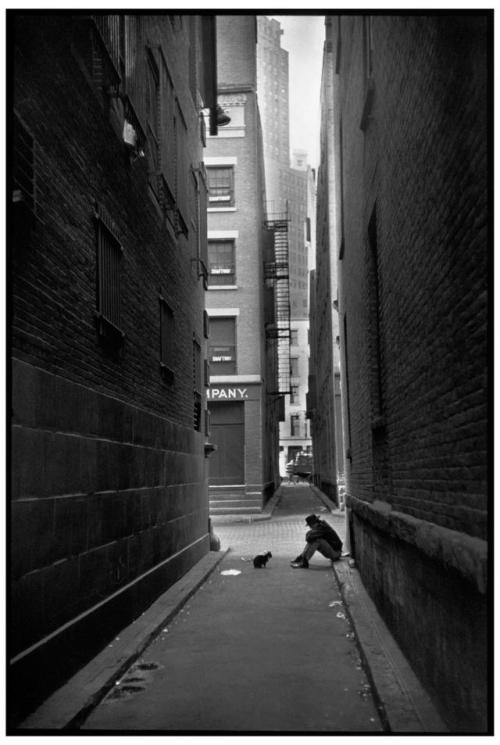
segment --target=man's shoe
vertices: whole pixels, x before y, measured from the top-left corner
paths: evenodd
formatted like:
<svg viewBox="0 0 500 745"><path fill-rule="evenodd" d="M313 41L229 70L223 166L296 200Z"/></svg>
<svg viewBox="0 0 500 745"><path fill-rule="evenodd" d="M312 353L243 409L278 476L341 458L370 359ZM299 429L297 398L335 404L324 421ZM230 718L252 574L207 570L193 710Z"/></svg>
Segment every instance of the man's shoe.
<svg viewBox="0 0 500 745"><path fill-rule="evenodd" d="M301 557L298 557L297 559L291 562L291 567L296 568L307 568L309 567L308 560Z"/></svg>

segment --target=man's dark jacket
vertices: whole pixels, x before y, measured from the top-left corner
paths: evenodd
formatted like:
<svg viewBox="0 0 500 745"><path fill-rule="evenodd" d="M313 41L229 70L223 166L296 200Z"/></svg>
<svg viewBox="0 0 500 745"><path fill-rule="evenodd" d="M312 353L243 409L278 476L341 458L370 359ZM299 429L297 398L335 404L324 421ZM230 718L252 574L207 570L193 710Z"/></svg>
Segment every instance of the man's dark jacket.
<svg viewBox="0 0 500 745"><path fill-rule="evenodd" d="M306 542L310 543L321 538L326 540L332 547L335 551L341 551L343 545L341 539L335 531L329 524L322 520L320 520L314 524L310 530L306 534Z"/></svg>

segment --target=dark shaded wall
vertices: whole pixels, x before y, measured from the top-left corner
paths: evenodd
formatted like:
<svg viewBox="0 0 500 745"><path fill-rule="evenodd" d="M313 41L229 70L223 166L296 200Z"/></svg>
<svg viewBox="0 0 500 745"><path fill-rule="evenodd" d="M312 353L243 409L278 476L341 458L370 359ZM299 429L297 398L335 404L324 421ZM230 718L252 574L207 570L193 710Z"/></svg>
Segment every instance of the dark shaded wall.
<svg viewBox="0 0 500 745"><path fill-rule="evenodd" d="M352 528L355 555L363 580L423 683L434 696L451 730L484 732L487 726L487 596L488 306L488 169L487 134L489 19L486 14L462 16L330 16L329 27L338 91L335 101L339 147L338 164L342 189L339 254L342 377L347 463L347 496L353 517Z"/></svg>
<svg viewBox="0 0 500 745"><path fill-rule="evenodd" d="M316 269L311 278L310 293L310 372L308 399L308 415L311 420L311 431L314 459L314 478L316 485L334 501L338 504L337 470L343 466L337 462L337 443L336 439L339 423L336 419L335 390L335 376L339 366L337 342L338 332L338 317L333 304L336 299L337 272L336 263L337 202L334 179L335 165L335 122L333 104L334 71L331 45L325 44L323 58L321 94L320 162L317 183L316 228Z"/></svg>
<svg viewBox="0 0 500 745"><path fill-rule="evenodd" d="M199 200L191 167L198 170L202 156L198 110L194 98L197 47L192 32L197 17L142 17L133 57L136 64L134 114L145 133L146 47L154 48L159 72L159 117L171 117L165 97L166 66L186 125L182 163L177 164L177 199L182 202L187 230L181 231L152 179L151 136L140 141L146 157L125 147L123 140L123 109L103 83L110 63L94 22L84 15L11 15L13 110L12 124L15 178L29 155L25 142L32 142L31 198L12 210L10 297L12 314L11 567L12 716L32 706L188 570L209 550L204 422L195 421L194 389L204 398L203 385L193 372L193 341L198 342L204 357L203 290L195 260L206 240L198 214ZM119 273L122 338L101 336L95 314L98 276L95 207L105 213L122 248ZM168 376L160 364L160 295L174 314L168 346Z"/></svg>

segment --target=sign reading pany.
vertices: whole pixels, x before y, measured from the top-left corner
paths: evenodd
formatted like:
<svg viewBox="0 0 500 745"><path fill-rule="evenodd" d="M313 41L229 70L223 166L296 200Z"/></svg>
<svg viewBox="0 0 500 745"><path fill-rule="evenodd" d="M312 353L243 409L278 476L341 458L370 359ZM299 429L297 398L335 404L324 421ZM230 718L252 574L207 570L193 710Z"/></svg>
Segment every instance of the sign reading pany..
<svg viewBox="0 0 500 745"><path fill-rule="evenodd" d="M243 400L248 399L248 395L247 388L215 387L210 387L207 391L207 400Z"/></svg>

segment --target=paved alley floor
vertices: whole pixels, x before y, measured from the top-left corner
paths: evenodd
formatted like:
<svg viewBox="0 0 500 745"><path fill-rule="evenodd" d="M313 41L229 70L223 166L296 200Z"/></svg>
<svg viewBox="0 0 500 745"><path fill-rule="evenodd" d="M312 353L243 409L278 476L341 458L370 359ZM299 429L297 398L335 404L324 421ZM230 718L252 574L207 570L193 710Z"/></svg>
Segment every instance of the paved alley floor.
<svg viewBox="0 0 500 745"><path fill-rule="evenodd" d="M381 733L384 729L330 562L316 553L308 570L290 568L290 561L303 549L306 514L319 513L343 536L344 514L331 514L307 483L281 488L281 499L270 520L214 524L214 531L228 552L209 578L146 649L80 727L85 731L244 732ZM255 554L270 550L273 556L265 569L254 569L252 559Z"/></svg>

